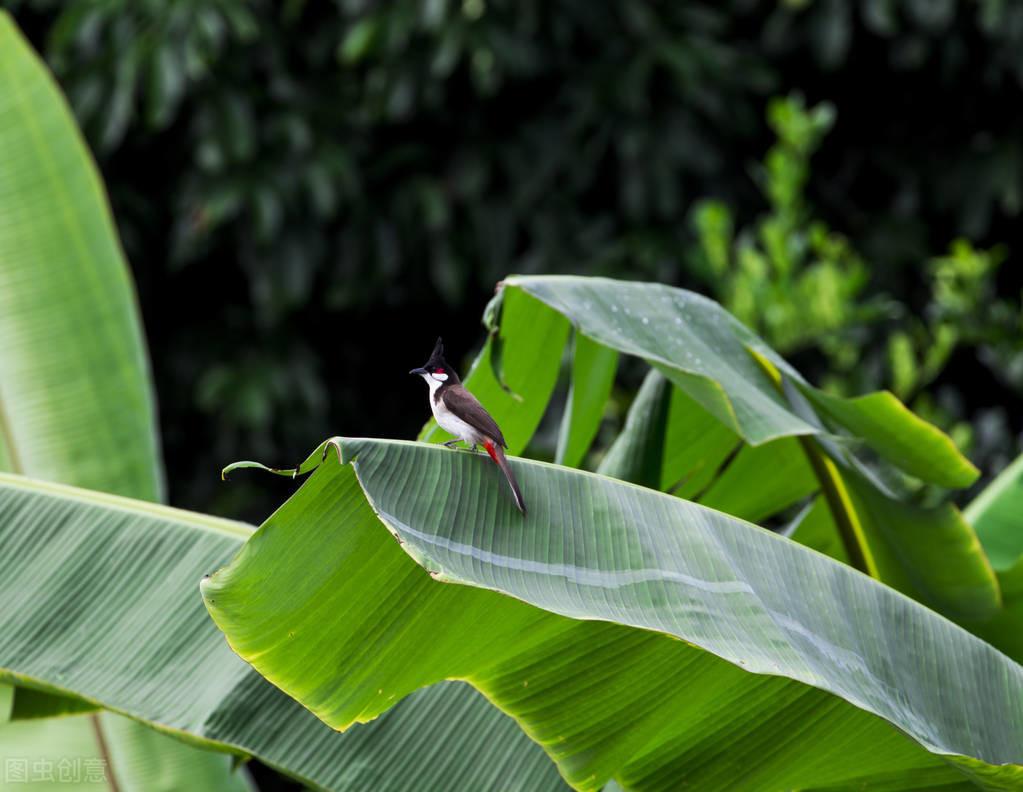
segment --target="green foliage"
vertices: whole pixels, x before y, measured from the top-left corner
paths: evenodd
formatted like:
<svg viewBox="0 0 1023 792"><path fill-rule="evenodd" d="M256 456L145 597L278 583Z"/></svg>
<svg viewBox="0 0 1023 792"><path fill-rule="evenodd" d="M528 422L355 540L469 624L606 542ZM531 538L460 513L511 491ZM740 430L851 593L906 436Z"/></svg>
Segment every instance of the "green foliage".
<svg viewBox="0 0 1023 792"><path fill-rule="evenodd" d="M292 700L252 676L195 615L194 577L238 549L239 565L273 558L273 574L240 566L205 586L208 603L248 658L249 640L269 641L266 617L277 612L257 598L277 601L311 596L319 607L288 607L288 612L318 619L324 606L329 613L362 613L353 623L394 625L392 618L366 620L361 609L323 605L327 591L345 604L361 595L389 607L398 602L400 618L415 622L415 630L386 629L384 640L414 640L419 662L407 663L408 650L377 643L376 667L349 651L336 632L325 634L286 623L282 652L303 651L308 635L328 640L365 684L319 684L306 663L270 665L277 655L256 647L251 659L276 682L330 721L365 718L391 706L398 696L447 676L469 679L526 725L578 787L596 787L613 774L625 786L656 786L658 777L694 772L690 751L703 751L707 718L730 725L714 735L714 761L695 764L704 785L730 784L755 756L735 749L721 762L720 745L758 750L749 729L776 733L778 717L814 718L821 750L808 749L805 739L758 766L758 778L771 789L808 783L871 782L882 777L902 782L955 783L956 766L987 783L1015 783L1017 768L983 763L1015 761L1002 743L1016 726L1011 712L988 741L965 743L961 707L987 708L989 702L1018 699L1011 692L969 689L969 680L1005 680L1018 672L1008 659L883 586L717 511L571 469L519 463L519 480L531 492L530 524L523 519L486 476L492 470L482 457L387 441L342 441L374 506L363 498L351 468L328 463L284 509L277 511L262 539L242 548L248 529L240 524L13 478L0 483L0 529L18 552L4 557L0 586L26 589L27 579L44 588L54 576L74 582L60 587L62 595L79 604L79 619L97 611L120 621L137 619L167 641L139 641L136 631L106 630L79 653L73 671L49 666L47 657L0 638L0 669L51 691L67 691L174 731L193 740L249 752L298 776L337 789L386 762L397 773L423 774L416 762L398 761L386 749L396 732L415 740L440 712L485 726L504 738L484 747L487 760L500 755L522 778L545 779L544 765L513 748L517 733L494 721L476 698L460 703L445 691L426 692L365 733L358 729L342 737L308 716ZM726 398L748 413L738 428L782 421L792 397L770 408L757 368L745 368L741 347L763 356L773 353L706 299L654 286L560 278L509 279L501 299L509 304L487 312L500 325L469 379L496 376L489 364L495 339L503 339L502 363L516 377L559 361L569 318L596 341L615 335L631 352L661 358L661 368L670 368L660 349L671 342L663 323L681 319L691 337L686 349L717 345L718 359L681 354L669 374L698 397L712 392L681 375L687 371L717 382ZM607 593L576 585L562 558L547 582L550 558L523 556L500 581L474 577L483 559L514 559L525 547L543 553L565 541L578 550L574 562L603 574L628 574L637 559L663 570L665 582L744 580L737 592L753 590L759 602L786 613L792 657L775 631L779 622L768 618L758 640L757 615L762 610L742 604L729 616L729 599L713 594L699 607L668 610L663 590L657 598L615 583ZM630 453L608 454L604 473L658 479L643 458L687 458L690 446L669 451L665 441L685 438L673 430L672 405L663 385L649 387L656 420L627 424L627 435L650 435L656 442L631 443ZM735 497L794 478L784 461L792 454L771 442L739 454L719 478L718 505L750 509ZM815 419L843 422L867 438L884 422L893 437L910 438L910 453L932 433L909 416L835 397L823 401L808 387L801 388L822 412ZM939 551L916 566L968 603L976 594L963 585L963 560L933 517L916 516L932 528L898 527L905 551ZM907 629L947 661L933 676L934 691L920 687L919 667L912 653L893 664L893 648L912 645L892 638L877 642L879 623L857 621L856 613L902 609L893 624L901 637ZM510 397L502 420L516 443L525 445L554 385ZM668 531L639 557L625 550L589 551L583 538L596 532ZM380 531L379 514L416 559L442 576L514 594L506 600L490 590L481 597L457 587L427 593L441 584L411 567L411 561ZM596 712L630 727L613 744L632 751L592 750L604 720ZM46 645L58 646L48 635L49 599L10 615L42 630ZM930 477L963 467L949 444L929 449ZM699 676L705 696L694 702L690 685L664 686L667 676L649 673L651 667L681 668L689 682ZM82 549L76 562L95 573L69 575L50 555L72 544ZM446 771L475 779L490 771L459 750ZM593 622L612 620L610 597L626 597L612 609L635 610L627 623L655 632L630 638L632 628ZM815 587L815 597L794 597L778 582L791 580L833 580ZM147 581L161 579L160 616L150 611L151 600L130 595ZM306 689L339 694L337 715L306 698ZM748 723L715 715L711 703L735 714L732 700L758 703L744 710ZM383 594L358 575L425 590ZM345 514L345 531L334 532L327 548L320 519ZM973 663L1004 662L1008 676L962 672ZM39 520L60 527L44 548L27 538L41 533ZM268 730L252 724L251 701L258 700L261 714L283 728ZM122 663L147 670L130 687L119 670ZM250 608L261 615L258 629L239 639ZM866 675L847 675L848 663L855 656L874 670ZM879 713L917 739L918 746L869 713ZM530 525L545 525L547 539L526 542ZM745 639L735 642L733 632L717 629L734 617ZM896 446L877 447L895 460L914 459ZM807 493L801 486L773 504L776 509ZM512 519L516 528L477 533L480 525L500 525ZM894 679L874 689L877 674L915 680L912 686ZM584 599L557 601L568 583ZM542 579L516 584L517 571L530 570ZM851 604L860 596L886 601L862 609ZM314 469L325 457L317 448L302 470ZM856 704L836 706L820 687ZM270 535L286 544L259 553ZM995 632L1006 611L981 626ZM935 704L959 696L944 716ZM690 643L656 638L665 629ZM439 536L436 525L470 533ZM280 574L284 563L295 562L301 572ZM977 722L996 723L997 714L977 714ZM149 537L141 549L124 536ZM799 378L778 358L772 358L798 384ZM567 623L552 612L587 618ZM643 566L640 583L656 585ZM446 630L438 631L435 622L443 614ZM585 669L603 669L597 681ZM728 433L722 436L727 449L735 442ZM216 700L213 722L207 708Z"/></svg>
<svg viewBox="0 0 1023 792"><path fill-rule="evenodd" d="M956 355L970 358L1013 399L1023 395L1023 353L1018 340L1023 332L1023 292L1014 296L1006 294L997 287L998 270L1008 253L1001 245L982 251L962 238L951 243L948 254L931 259L925 270L927 301L918 312L901 305L897 324L890 329L885 352L886 379L893 391L925 416L946 428L962 448L970 450L979 463L997 471L1019 448L1005 413L986 412L995 423L993 428L985 428L992 422L968 416L960 399L954 396L937 401L924 389L942 381L942 375ZM867 369L878 369L877 354L867 354ZM938 395L949 395L949 384L943 383ZM880 350L880 343L873 342L867 349Z"/></svg>
<svg viewBox="0 0 1023 792"><path fill-rule="evenodd" d="M753 226L736 234L730 209L718 200L697 203L691 216L700 243L695 264L710 288L739 320L763 334L769 343L785 355L813 345L826 353L832 368L847 369L856 362L857 350L849 331L879 316L878 302L862 299L868 278L867 268L845 238L831 231L824 222L813 218L804 196L810 170L810 159L834 122L834 109L825 103L807 110L800 98L775 99L768 106L768 122L779 139L768 152L756 176L771 211Z"/></svg>
<svg viewBox="0 0 1023 792"><path fill-rule="evenodd" d="M892 371L897 393L909 399L934 379L957 346L967 347L1011 387L1023 393L1023 350L1019 350L1017 341L1023 328L1023 293L1016 300L998 294L995 280L998 269L1008 255L1003 246L979 251L965 239L953 241L947 255L932 259L927 269L930 296L921 320L909 320L909 329L892 335Z"/></svg>
<svg viewBox="0 0 1023 792"><path fill-rule="evenodd" d="M462 748L439 763L453 777L464 778L467 788L480 788L493 771L487 760L557 789L551 764L514 724L478 697L452 684L440 703L436 692L422 694L365 732L357 728L342 735L320 722L301 706L260 677L231 650L203 610L198 593L198 581L240 550L252 529L241 523L123 498L0 474L0 543L11 550L0 556L0 597L24 604L0 615L0 677L51 692L69 693L172 734L124 738L129 727L148 735L150 730L133 722L119 730L117 739L129 758L132 744L148 751L153 774L174 789L199 790L218 767L221 776L207 788L221 792L242 784L237 775L228 777L229 758L180 744L179 739L205 749L255 757L307 783L333 790L360 790L367 775L390 771L399 789L403 780L438 771L429 749L407 757L401 746L421 740L422 722L444 715L447 738ZM461 739L461 727L489 732L497 742L481 744L473 731ZM170 741L163 763L153 760L154 741ZM133 788L143 792L158 788L152 779ZM142 754L127 772L143 773ZM30 725L27 735L47 733ZM32 642L20 638L31 630ZM25 599L25 591L41 593Z"/></svg>
<svg viewBox="0 0 1023 792"><path fill-rule="evenodd" d="M373 318L394 326L428 321L424 305L443 304L463 337L474 329L480 302L506 272L586 272L696 286L697 275L681 267L694 242L686 222L695 201L709 197L729 207L735 229L751 229L740 268L746 293L712 285L713 292L748 321L751 298L772 307L754 319L766 338L787 354L812 342L783 297L760 274L778 267L777 234L767 246L755 220L767 178L807 193L830 232L803 227L795 251L779 250L806 268L783 276L822 337L826 355L802 366L815 381L850 370L869 379L844 388L848 393L889 384L884 354L868 361L850 360L848 335L862 347L887 344L888 328L877 337L857 335L863 293L885 293L916 312L917 267L958 235L984 248L1003 241L1018 249L1023 127L1004 102L1023 70L1022 11L1012 3L934 4L861 0L855 3L700 2L610 5L581 2L360 2L9 0L66 89L109 184L125 245L138 273L161 390L179 395L165 404L165 440L173 466L202 472L249 452L296 458L326 425L341 427L357 408L373 433L411 436L419 417L392 404L365 405L341 371L393 353L385 339L363 338L359 349L339 348L304 328L343 326ZM807 125L778 105L764 124L767 99L796 90L833 104L840 119L809 175L791 163L819 141L828 113ZM986 402L964 384L939 380L941 409L960 421ZM182 502L209 504L215 492L198 472L175 478ZM790 137L751 184L748 169L772 144L778 127ZM183 326L168 308L200 299L205 309ZM859 260L868 263L874 278L866 290L855 274ZM985 468L1000 454L978 441ZM1007 416L1002 437L1021 428Z"/></svg>
<svg viewBox="0 0 1023 792"><path fill-rule="evenodd" d="M819 490L830 502L829 532L840 536L847 552L864 571L955 619L990 617L1001 606L997 582L971 528L947 502L926 507L917 503L928 487L966 488L977 478L977 471L941 432L912 414L891 393L879 392L855 398L838 397L812 387L790 364L715 303L695 294L660 285L576 277L507 277L495 305L529 306L528 313L492 305L486 314L501 320L491 331L504 340L503 358L522 371L526 362L537 369L560 359L559 348L546 342L544 312L564 315L581 334L612 350L641 357L663 376L648 375L620 433L597 468L650 487L660 487L752 520L786 519L786 510ZM523 427L532 433L552 391L532 388L525 397L497 403L502 427L518 436ZM491 383L492 371L479 362L492 356L488 345L465 381L486 399L497 390Z"/></svg>
<svg viewBox="0 0 1023 792"><path fill-rule="evenodd" d="M1023 455L1021 455L969 504L965 510L965 516L976 526L977 534L995 569L1003 595L1004 606L994 617L976 622L969 627L986 640L997 643L1006 652L1017 659L1023 657Z"/></svg>
<svg viewBox="0 0 1023 792"><path fill-rule="evenodd" d="M846 394L867 388L887 387L926 416L946 428L964 449L975 445L961 405L939 406L922 389L939 378L959 347L976 356L1007 389L1023 395L1023 355L1017 340L1023 330L1023 294L1017 299L1000 296L995 279L1007 253L1002 245L981 251L962 238L952 242L948 255L932 258L924 270L928 299L920 311L870 287L870 269L847 239L816 218L805 197L811 158L834 123L834 110L826 103L807 109L799 97L771 101L767 117L778 138L758 171L760 187L771 210L751 227L737 231L730 209L719 201L702 201L693 208L692 221L699 243L692 265L731 313L764 335L771 345L787 355L816 350L829 362L825 382L829 389ZM1005 426L996 453L1003 455L1015 448L1010 432ZM983 449L981 463L989 462L991 450Z"/></svg>
<svg viewBox="0 0 1023 792"><path fill-rule="evenodd" d="M821 489L824 499L801 511L791 527L798 540L840 555L842 546L826 538L845 509L870 560L869 573L952 612L966 625L1016 655L1016 594L1012 577L996 577L972 529L953 508L928 509L893 497L872 466L849 454L859 443L918 476L961 487L974 479L968 465L944 436L911 415L890 393L849 399L819 393L747 330L702 297L654 285L569 277L511 277L487 312L492 338L465 380L488 399L496 398L501 422L520 448L536 426L554 387L550 384L511 396L498 382L528 384L527 371L561 359L561 344L548 341L551 308L568 319L589 343L644 357L669 379L654 370L644 383L622 433L600 465L604 477L586 477L558 467L517 462L517 476L530 497L530 517L521 518L500 490L485 459L391 441L337 439L316 449L298 471L313 478L267 523L230 566L204 585L204 597L238 652L331 724L374 713L405 692L445 676L467 678L530 730L577 788L598 788L610 775L626 787L657 788L659 777L717 789L755 761L737 748L723 754L719 746L750 743L749 725L713 734L713 762L699 762L705 736L702 725L722 720L704 707L690 712L666 690L649 690L647 665L660 657L653 642L633 646L627 637L590 621L628 613L627 624L648 628L662 607L686 643L728 658L712 625L732 622L724 613L703 620L706 606L675 608L668 592L676 583L717 581L722 568L748 558L754 578L766 569L772 582L819 579L807 554L797 572L779 571L779 560L765 546L751 547L768 536L739 522L751 543L708 558L699 534L720 512L693 512L672 524L672 508L647 489L614 489L621 477L656 487L675 476L665 472L666 461L683 471L682 484L710 458L711 473L693 494L704 503L758 519L781 513ZM888 736L871 731L860 749L855 739L833 742L830 764L800 740L798 755L774 752L775 763L758 765L758 781L765 789L881 782L904 786L969 783L947 774L949 768L902 754L893 766L880 757L895 749ZM809 613L823 622L795 633L817 636L806 645L837 646L855 632L857 616L828 617L827 592L841 591L843 604L859 599L847 584L814 585L812 596L784 598L786 603L813 602ZM696 662L665 658L666 668L683 663L707 695L701 702L753 695L737 691L746 681L728 680ZM868 726L814 700L816 734L866 735ZM756 716L743 710L773 733L773 716L786 709L786 693L758 687ZM967 761L961 766L968 778L982 786L1019 783L1017 767L995 770ZM345 512L347 532L334 535L335 561L322 566L324 516ZM295 564L304 584L280 583L288 592L267 589L268 565ZM865 658L864 650L843 645L842 679L875 679L874 673L847 675L850 657ZM890 671L907 644L900 638L884 642L885 670ZM380 520L433 579L413 571L414 566L380 531ZM629 722L616 731L614 747L595 749L603 724ZM275 621L270 603L294 596L311 607L292 606ZM432 591L437 581L473 584L486 592ZM529 609L528 604L585 621L574 628ZM735 450L736 434L761 440L773 431L788 436ZM758 607L772 596L745 576L741 590L757 592ZM408 655L403 642L420 647L415 666L391 660ZM714 522L712 547L720 550L729 531ZM752 625L737 629L749 651L758 633ZM573 697L580 676L601 680L586 682L583 704ZM826 458L834 479L822 479L815 459ZM628 717L618 709L617 691L628 690ZM843 639L823 638L818 627L831 624ZM355 648L372 641L376 651L371 662ZM834 691L817 665L814 685ZM783 384L780 393L762 379L766 370ZM365 681L358 691L341 683L356 674ZM917 680L921 669L914 651L907 667ZM961 687L950 679L941 685L943 698ZM318 608L341 614L326 627ZM714 437L715 450L686 439ZM446 627L442 636L431 625L442 613ZM883 626L872 621L868 632L874 640ZM785 413L794 409L807 424L800 425ZM843 502L836 507L830 492L837 487ZM736 661L745 670L756 667L750 658ZM512 594L512 601L495 599L492 592ZM337 605L323 605L322 596L337 597ZM740 608L741 614L760 613L760 607ZM894 617L900 632L909 616ZM400 613L380 610L401 602ZM922 650L929 658L948 650Z"/></svg>

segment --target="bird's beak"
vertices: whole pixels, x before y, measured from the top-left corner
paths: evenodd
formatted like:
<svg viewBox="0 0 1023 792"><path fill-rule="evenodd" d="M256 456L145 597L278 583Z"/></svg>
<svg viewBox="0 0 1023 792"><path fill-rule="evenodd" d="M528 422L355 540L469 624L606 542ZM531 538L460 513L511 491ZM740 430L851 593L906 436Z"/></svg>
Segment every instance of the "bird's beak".
<svg viewBox="0 0 1023 792"><path fill-rule="evenodd" d="M425 368L417 368L410 370L409 375L419 375L421 376L426 374L427 372Z"/></svg>

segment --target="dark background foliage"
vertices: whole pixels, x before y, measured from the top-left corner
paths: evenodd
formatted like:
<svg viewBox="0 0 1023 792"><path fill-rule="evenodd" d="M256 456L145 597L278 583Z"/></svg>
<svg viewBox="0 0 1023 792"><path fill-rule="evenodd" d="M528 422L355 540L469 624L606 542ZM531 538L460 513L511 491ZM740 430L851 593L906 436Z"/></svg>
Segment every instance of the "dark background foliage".
<svg viewBox="0 0 1023 792"><path fill-rule="evenodd" d="M821 290L812 279L801 285L771 257L763 224L773 218L801 256L796 275L831 257L840 287L796 339L759 326L812 379L846 391L889 385L949 430L989 472L1018 451L1022 373L1019 315L1023 144L1023 5L995 0L863 0L591 3L585 0L427 0L307 2L300 0L10 0L9 4L67 93L100 165L139 288L158 389L171 497L174 504L259 519L277 496L264 482L221 485L216 471L239 457L293 463L329 433L412 437L428 413L421 385L404 372L423 361L438 333L466 361L481 342L480 315L498 280L509 272L572 272L664 281L710 293L733 307L796 320ZM770 98L798 94L825 116L811 135L799 117L767 123ZM781 206L776 194L794 167L798 200ZM773 169L769 148L796 158ZM713 236L730 252L714 266ZM938 341L943 327L955 329L954 343ZM959 236L973 242L947 254ZM926 359L943 342L947 355Z"/></svg>

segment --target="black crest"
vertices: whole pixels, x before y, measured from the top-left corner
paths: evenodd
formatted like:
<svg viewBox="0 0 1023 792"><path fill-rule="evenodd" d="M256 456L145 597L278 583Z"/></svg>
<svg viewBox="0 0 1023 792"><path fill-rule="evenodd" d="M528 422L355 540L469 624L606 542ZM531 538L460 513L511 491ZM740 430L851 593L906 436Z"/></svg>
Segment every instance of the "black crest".
<svg viewBox="0 0 1023 792"><path fill-rule="evenodd" d="M446 368L447 364L444 358L444 348L442 338L438 337L434 348L427 364L427 368L434 367L442 367Z"/></svg>
<svg viewBox="0 0 1023 792"><path fill-rule="evenodd" d="M459 383L460 381L457 374L450 365L444 358L444 347L442 339L438 338L434 348L428 361L422 369L417 369L412 372L417 374L428 373L443 372L448 378L446 384L450 385Z"/></svg>

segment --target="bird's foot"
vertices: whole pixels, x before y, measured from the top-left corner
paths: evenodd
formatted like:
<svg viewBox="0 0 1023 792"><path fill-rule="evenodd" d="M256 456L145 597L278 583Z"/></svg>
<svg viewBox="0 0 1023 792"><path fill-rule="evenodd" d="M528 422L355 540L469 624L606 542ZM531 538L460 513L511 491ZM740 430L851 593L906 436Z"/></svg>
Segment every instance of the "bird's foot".
<svg viewBox="0 0 1023 792"><path fill-rule="evenodd" d="M460 441L456 440L450 440L443 443L444 446L450 449L454 449L455 445Z"/></svg>

